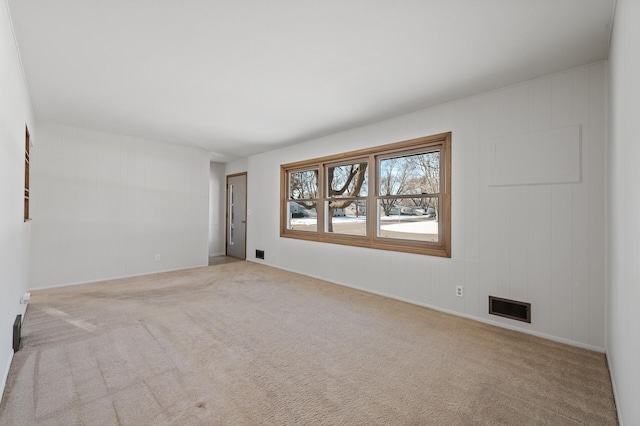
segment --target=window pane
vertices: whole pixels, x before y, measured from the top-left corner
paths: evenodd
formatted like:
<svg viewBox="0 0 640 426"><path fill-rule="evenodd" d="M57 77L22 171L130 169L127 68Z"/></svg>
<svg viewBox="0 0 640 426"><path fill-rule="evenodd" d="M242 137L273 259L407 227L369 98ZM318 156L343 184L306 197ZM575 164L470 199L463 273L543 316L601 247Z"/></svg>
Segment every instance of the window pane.
<svg viewBox="0 0 640 426"><path fill-rule="evenodd" d="M438 197L422 197L415 199L406 198L397 203L395 203L393 198L378 199L378 236L384 238L438 242L439 226L437 214L438 208Z"/></svg>
<svg viewBox="0 0 640 426"><path fill-rule="evenodd" d="M293 172L289 173L289 199L314 199L318 198L318 175L317 170L305 170L307 171Z"/></svg>
<svg viewBox="0 0 640 426"><path fill-rule="evenodd" d="M328 197L355 197L367 195L368 181L368 171L367 162L358 163L336 166L327 167Z"/></svg>
<svg viewBox="0 0 640 426"><path fill-rule="evenodd" d="M325 202L326 221L325 232L340 234L366 236L366 200L337 200L335 201L329 201Z"/></svg>
<svg viewBox="0 0 640 426"><path fill-rule="evenodd" d="M317 210L315 202L288 202L288 207L289 211L287 228L292 230L309 231L317 231Z"/></svg>
<svg viewBox="0 0 640 426"><path fill-rule="evenodd" d="M380 160L379 183L379 196L393 195L430 194L440 193L440 151L433 151L424 153L406 156L390 158Z"/></svg>

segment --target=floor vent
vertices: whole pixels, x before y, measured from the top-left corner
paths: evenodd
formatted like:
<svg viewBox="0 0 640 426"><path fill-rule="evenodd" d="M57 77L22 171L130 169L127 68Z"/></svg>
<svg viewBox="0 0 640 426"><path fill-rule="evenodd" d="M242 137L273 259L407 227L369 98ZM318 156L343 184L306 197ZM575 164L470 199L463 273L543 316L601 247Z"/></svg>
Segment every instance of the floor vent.
<svg viewBox="0 0 640 426"><path fill-rule="evenodd" d="M523 302L500 298L492 296L489 296L489 314L500 316L524 322L531 323L531 304Z"/></svg>
<svg viewBox="0 0 640 426"><path fill-rule="evenodd" d="M13 325L13 349L15 353L19 350L21 338L21 331L22 315L17 315Z"/></svg>

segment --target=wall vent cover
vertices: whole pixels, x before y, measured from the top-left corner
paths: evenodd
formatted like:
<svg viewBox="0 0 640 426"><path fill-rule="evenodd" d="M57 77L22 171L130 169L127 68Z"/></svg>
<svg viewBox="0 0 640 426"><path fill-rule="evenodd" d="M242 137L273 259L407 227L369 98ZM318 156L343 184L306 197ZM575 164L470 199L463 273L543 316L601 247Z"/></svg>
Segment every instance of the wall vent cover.
<svg viewBox="0 0 640 426"><path fill-rule="evenodd" d="M500 298L492 296L489 296L489 314L500 316L504 317L529 323L531 323L531 304L523 302Z"/></svg>
<svg viewBox="0 0 640 426"><path fill-rule="evenodd" d="M258 259L263 259L266 257L264 257L265 255L264 250L256 250L256 255L254 256Z"/></svg>
<svg viewBox="0 0 640 426"><path fill-rule="evenodd" d="M19 350L21 338L21 331L22 315L17 315L13 325L13 349L15 353Z"/></svg>

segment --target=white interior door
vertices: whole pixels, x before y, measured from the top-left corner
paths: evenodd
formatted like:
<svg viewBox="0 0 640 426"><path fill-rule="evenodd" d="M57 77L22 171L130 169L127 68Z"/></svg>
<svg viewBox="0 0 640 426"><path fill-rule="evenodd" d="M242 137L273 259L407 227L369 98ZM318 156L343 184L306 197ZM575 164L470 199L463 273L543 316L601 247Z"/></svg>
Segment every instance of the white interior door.
<svg viewBox="0 0 640 426"><path fill-rule="evenodd" d="M241 174L227 176L227 188L226 251L226 255L242 259L246 259L246 220L247 216L246 207L246 198L247 194L246 187L247 176L245 172Z"/></svg>

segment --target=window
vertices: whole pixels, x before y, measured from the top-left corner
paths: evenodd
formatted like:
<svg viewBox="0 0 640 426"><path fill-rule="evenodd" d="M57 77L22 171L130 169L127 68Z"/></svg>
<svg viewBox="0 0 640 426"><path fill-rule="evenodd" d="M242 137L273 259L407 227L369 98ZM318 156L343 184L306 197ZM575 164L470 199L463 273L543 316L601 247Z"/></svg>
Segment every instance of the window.
<svg viewBox="0 0 640 426"><path fill-rule="evenodd" d="M362 208L366 207L368 187L368 163L366 159L360 159L347 164L334 164L325 166L326 185L325 186L327 193L323 200L325 216L325 232L347 235L367 236L366 215L362 213Z"/></svg>
<svg viewBox="0 0 640 426"><path fill-rule="evenodd" d="M29 133L28 128L25 127L26 134L25 137L25 167L24 190L24 222L28 221L30 218L29 206L30 192L30 182L29 178L30 160L30 137Z"/></svg>
<svg viewBox="0 0 640 426"><path fill-rule="evenodd" d="M451 133L436 135L328 157L318 158L281 166L281 236L285 237L447 257L451 257Z"/></svg>
<svg viewBox="0 0 640 426"><path fill-rule="evenodd" d="M288 174L288 200L286 209L289 211L287 228L291 230L306 231L317 231L317 213L318 191L318 169L291 171Z"/></svg>
<svg viewBox="0 0 640 426"><path fill-rule="evenodd" d="M383 238L436 242L440 240L439 231L438 209L440 194L440 149L429 150L421 149L414 152L400 155L396 154L381 157L379 161L379 192L376 198L379 213L378 228L378 235ZM410 219L401 220L404 215L415 216Z"/></svg>

